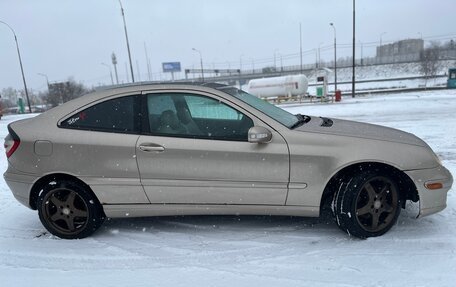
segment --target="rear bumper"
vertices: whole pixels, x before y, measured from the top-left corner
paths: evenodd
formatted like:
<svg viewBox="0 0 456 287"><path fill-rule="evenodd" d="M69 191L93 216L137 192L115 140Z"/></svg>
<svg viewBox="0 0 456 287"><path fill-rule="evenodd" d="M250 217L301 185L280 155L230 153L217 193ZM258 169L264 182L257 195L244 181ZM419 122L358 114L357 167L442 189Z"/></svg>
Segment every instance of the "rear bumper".
<svg viewBox="0 0 456 287"><path fill-rule="evenodd" d="M19 202L28 207L31 208L30 203L30 192L33 185L37 177L32 175L11 172L10 167L3 175L6 183L11 190L14 196Z"/></svg>
<svg viewBox="0 0 456 287"><path fill-rule="evenodd" d="M405 172L414 182L418 192L420 204L420 209L418 217L421 217L436 213L442 210L446 207L447 198L447 194L451 187L453 182L453 178L450 172L444 166L441 166L431 169L414 170ZM431 190L426 188L425 184L435 182L442 183L442 188Z"/></svg>

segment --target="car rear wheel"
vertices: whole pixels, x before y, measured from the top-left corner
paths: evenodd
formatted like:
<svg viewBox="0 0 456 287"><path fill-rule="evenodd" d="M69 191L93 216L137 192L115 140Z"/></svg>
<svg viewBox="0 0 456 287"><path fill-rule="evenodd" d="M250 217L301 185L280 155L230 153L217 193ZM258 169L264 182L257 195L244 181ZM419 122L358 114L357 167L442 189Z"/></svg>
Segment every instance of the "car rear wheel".
<svg viewBox="0 0 456 287"><path fill-rule="evenodd" d="M103 222L105 217L100 204L96 198L85 188L73 181L52 181L47 184L39 195L37 203L39 217L42 223L49 232L61 238L68 239L77 239L86 237L94 233L100 227Z"/></svg>
<svg viewBox="0 0 456 287"><path fill-rule="evenodd" d="M361 238L373 237L383 235L395 224L400 213L401 205L401 199L398 186L392 177L379 171L363 171L350 178L347 177L341 180L338 191L335 193L332 205L333 212L336 222L341 229L351 235Z"/></svg>

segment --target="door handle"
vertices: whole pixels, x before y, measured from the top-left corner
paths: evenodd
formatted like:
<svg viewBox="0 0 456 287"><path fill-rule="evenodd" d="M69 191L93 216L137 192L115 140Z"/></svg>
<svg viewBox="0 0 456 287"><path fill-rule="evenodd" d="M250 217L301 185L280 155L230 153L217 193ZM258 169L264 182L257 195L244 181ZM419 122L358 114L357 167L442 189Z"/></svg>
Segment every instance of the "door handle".
<svg viewBox="0 0 456 287"><path fill-rule="evenodd" d="M155 144L141 144L139 147L140 150L147 152L161 152L165 151L165 148L163 146Z"/></svg>

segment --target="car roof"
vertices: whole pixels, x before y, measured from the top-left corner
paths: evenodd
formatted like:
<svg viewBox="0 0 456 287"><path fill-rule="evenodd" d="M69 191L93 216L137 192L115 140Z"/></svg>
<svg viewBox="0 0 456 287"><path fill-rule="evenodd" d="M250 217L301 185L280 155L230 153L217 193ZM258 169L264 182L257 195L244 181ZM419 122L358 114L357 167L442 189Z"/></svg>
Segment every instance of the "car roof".
<svg viewBox="0 0 456 287"><path fill-rule="evenodd" d="M180 82L149 82L129 83L127 84L115 85L98 87L94 90L96 91L113 90L127 88L138 88L143 89L147 86L148 87L169 86L176 86L180 87L185 86L196 86L214 88L216 89L224 87L228 87L230 86L225 84L214 82L199 82L185 81Z"/></svg>
<svg viewBox="0 0 456 287"><path fill-rule="evenodd" d="M67 102L59 106L53 108L44 113L48 116L61 117L66 115L76 110L99 100L115 95L126 94L150 90L175 89L207 91L208 92L229 87L228 85L217 83L189 82L168 82L156 83L142 82L140 83L136 83L112 86L97 89L93 92L84 95Z"/></svg>

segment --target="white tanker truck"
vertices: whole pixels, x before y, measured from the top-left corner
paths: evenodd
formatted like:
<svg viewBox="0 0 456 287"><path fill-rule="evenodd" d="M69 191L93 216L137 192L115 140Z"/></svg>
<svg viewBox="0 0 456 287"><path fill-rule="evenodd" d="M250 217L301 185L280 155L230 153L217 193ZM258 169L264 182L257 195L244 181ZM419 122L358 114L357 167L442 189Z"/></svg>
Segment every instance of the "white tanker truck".
<svg viewBox="0 0 456 287"><path fill-rule="evenodd" d="M307 93L308 83L308 78L304 75L289 75L291 76L271 77L269 78L253 79L249 81L247 89L249 93L261 98L271 98L285 96L291 97L294 96L303 96Z"/></svg>

